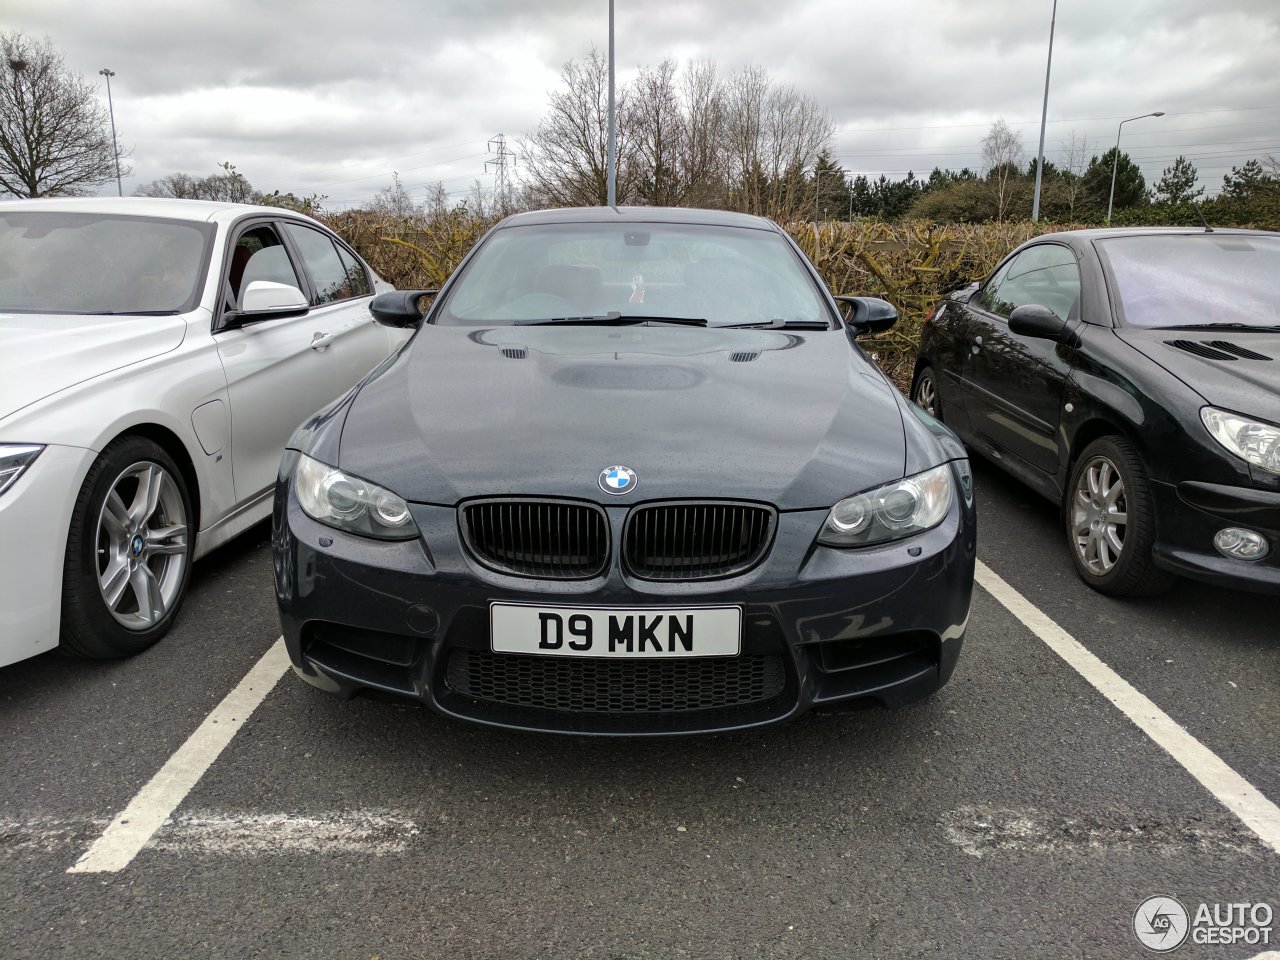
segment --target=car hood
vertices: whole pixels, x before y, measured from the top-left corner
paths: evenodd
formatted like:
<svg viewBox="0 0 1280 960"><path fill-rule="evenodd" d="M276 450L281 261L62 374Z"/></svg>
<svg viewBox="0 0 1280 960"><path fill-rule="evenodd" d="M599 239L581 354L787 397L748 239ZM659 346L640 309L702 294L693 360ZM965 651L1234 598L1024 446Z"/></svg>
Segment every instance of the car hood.
<svg viewBox="0 0 1280 960"><path fill-rule="evenodd" d="M1280 423L1280 333L1213 330L1150 330L1126 328L1115 331L1121 339L1181 380L1198 393L1211 405Z"/></svg>
<svg viewBox="0 0 1280 960"><path fill-rule="evenodd" d="M33 403L89 379L176 349L185 337L186 323L182 316L88 316L0 313L0 420Z"/></svg>
<svg viewBox="0 0 1280 960"><path fill-rule="evenodd" d="M414 501L449 505L476 496L521 495L573 497L618 504L665 498L740 498L767 501L783 509L825 508L839 498L903 476L905 432L892 386L850 347L843 331L794 333L693 328L562 326L471 328L424 326L401 356L366 383L350 405L342 430L338 465ZM639 478L632 494L622 498L605 494L598 484L602 470L615 464L630 467Z"/></svg>

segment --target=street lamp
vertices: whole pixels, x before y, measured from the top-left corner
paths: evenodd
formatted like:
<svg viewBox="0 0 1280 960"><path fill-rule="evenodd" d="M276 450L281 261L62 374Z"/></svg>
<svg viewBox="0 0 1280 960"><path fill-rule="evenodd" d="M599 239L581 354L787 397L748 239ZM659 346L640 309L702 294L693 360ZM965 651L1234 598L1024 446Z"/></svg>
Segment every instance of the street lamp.
<svg viewBox="0 0 1280 960"><path fill-rule="evenodd" d="M1047 112L1054 32L1056 21L1056 12L1057 0L1054 0L1051 15L1051 26L1049 40L1045 87L1042 109L1042 114L1033 201L1032 221L1038 221L1040 206L1042 179L1044 163L1044 146L1047 116Z"/></svg>
<svg viewBox="0 0 1280 960"><path fill-rule="evenodd" d="M615 77L614 0L609 0L608 15L608 131L606 179L607 205L612 208L617 205L616 187L617 161Z"/></svg>
<svg viewBox="0 0 1280 960"><path fill-rule="evenodd" d="M110 85L110 78L114 76L115 72L104 67L98 73L106 78L113 142L113 148L117 177L118 195L123 197L119 160L118 144L114 119L113 104Z"/></svg>
<svg viewBox="0 0 1280 960"><path fill-rule="evenodd" d="M1118 164L1120 137L1123 124L1135 120L1151 117L1161 117L1165 115L1163 111L1157 111L1147 114L1122 120L1118 126L1116 146L1113 158L1113 170L1106 222L1109 227L1111 222L1114 199L1115 187Z"/></svg>

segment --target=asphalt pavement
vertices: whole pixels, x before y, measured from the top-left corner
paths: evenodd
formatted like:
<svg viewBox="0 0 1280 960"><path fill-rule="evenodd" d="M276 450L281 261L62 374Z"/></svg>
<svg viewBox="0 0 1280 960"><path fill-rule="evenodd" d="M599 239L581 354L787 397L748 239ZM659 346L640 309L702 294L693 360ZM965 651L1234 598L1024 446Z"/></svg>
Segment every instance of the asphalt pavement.
<svg viewBox="0 0 1280 960"><path fill-rule="evenodd" d="M410 705L366 699L340 703L284 675L142 850L117 872L67 873L273 644L278 635L266 529L259 528L197 565L179 625L161 644L136 659L102 665L46 655L0 671L0 957L15 958L321 957L326 958L1147 957L1133 930L1134 912L1147 897L1164 893L1188 904L1280 902L1280 854L988 591L978 588L962 661L952 682L933 698L908 708L813 716L754 735L639 742L514 735L462 726ZM1081 585L1066 554L1055 508L983 463L976 464L982 562L1270 801L1279 804L1280 600L1182 582L1169 595L1141 602L1108 600ZM1173 957L1255 957L1276 944L1203 945L1187 941Z"/></svg>

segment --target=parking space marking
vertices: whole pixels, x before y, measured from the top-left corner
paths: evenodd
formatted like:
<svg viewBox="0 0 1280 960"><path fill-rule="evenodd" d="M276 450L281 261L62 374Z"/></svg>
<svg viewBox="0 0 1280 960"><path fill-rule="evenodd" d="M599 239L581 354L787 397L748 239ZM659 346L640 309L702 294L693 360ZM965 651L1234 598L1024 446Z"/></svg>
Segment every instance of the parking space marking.
<svg viewBox="0 0 1280 960"><path fill-rule="evenodd" d="M68 869L68 873L116 872L126 867L170 816L232 739L244 723L288 669L290 662L281 636L239 683L205 719L195 731L109 825L78 861Z"/></svg>
<svg viewBox="0 0 1280 960"><path fill-rule="evenodd" d="M1042 641L1132 721L1136 726L1180 764L1214 796L1276 853L1280 855L1280 808L1177 723L1153 702L1126 681L1077 640L979 560L975 572L976 581Z"/></svg>

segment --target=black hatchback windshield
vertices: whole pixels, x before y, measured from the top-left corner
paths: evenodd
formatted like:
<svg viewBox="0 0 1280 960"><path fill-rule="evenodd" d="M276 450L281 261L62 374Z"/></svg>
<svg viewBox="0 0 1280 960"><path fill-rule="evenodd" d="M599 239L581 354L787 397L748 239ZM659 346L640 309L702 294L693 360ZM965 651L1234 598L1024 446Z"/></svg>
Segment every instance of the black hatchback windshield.
<svg viewBox="0 0 1280 960"><path fill-rule="evenodd" d="M1220 325L1266 328L1280 328L1280 237L1206 233L1126 236L1096 242L1116 281L1121 322L1128 326L1153 328Z"/></svg>
<svg viewBox="0 0 1280 960"><path fill-rule="evenodd" d="M186 312L194 307L214 227L207 223L49 210L0 212L0 312L79 314L143 314Z"/></svg>
<svg viewBox="0 0 1280 960"><path fill-rule="evenodd" d="M831 324L833 317L818 288L787 241L768 230L707 225L632 222L615 224L573 223L514 226L495 231L458 278L434 322L442 324L523 323L575 318L704 321L710 326L788 323Z"/></svg>

